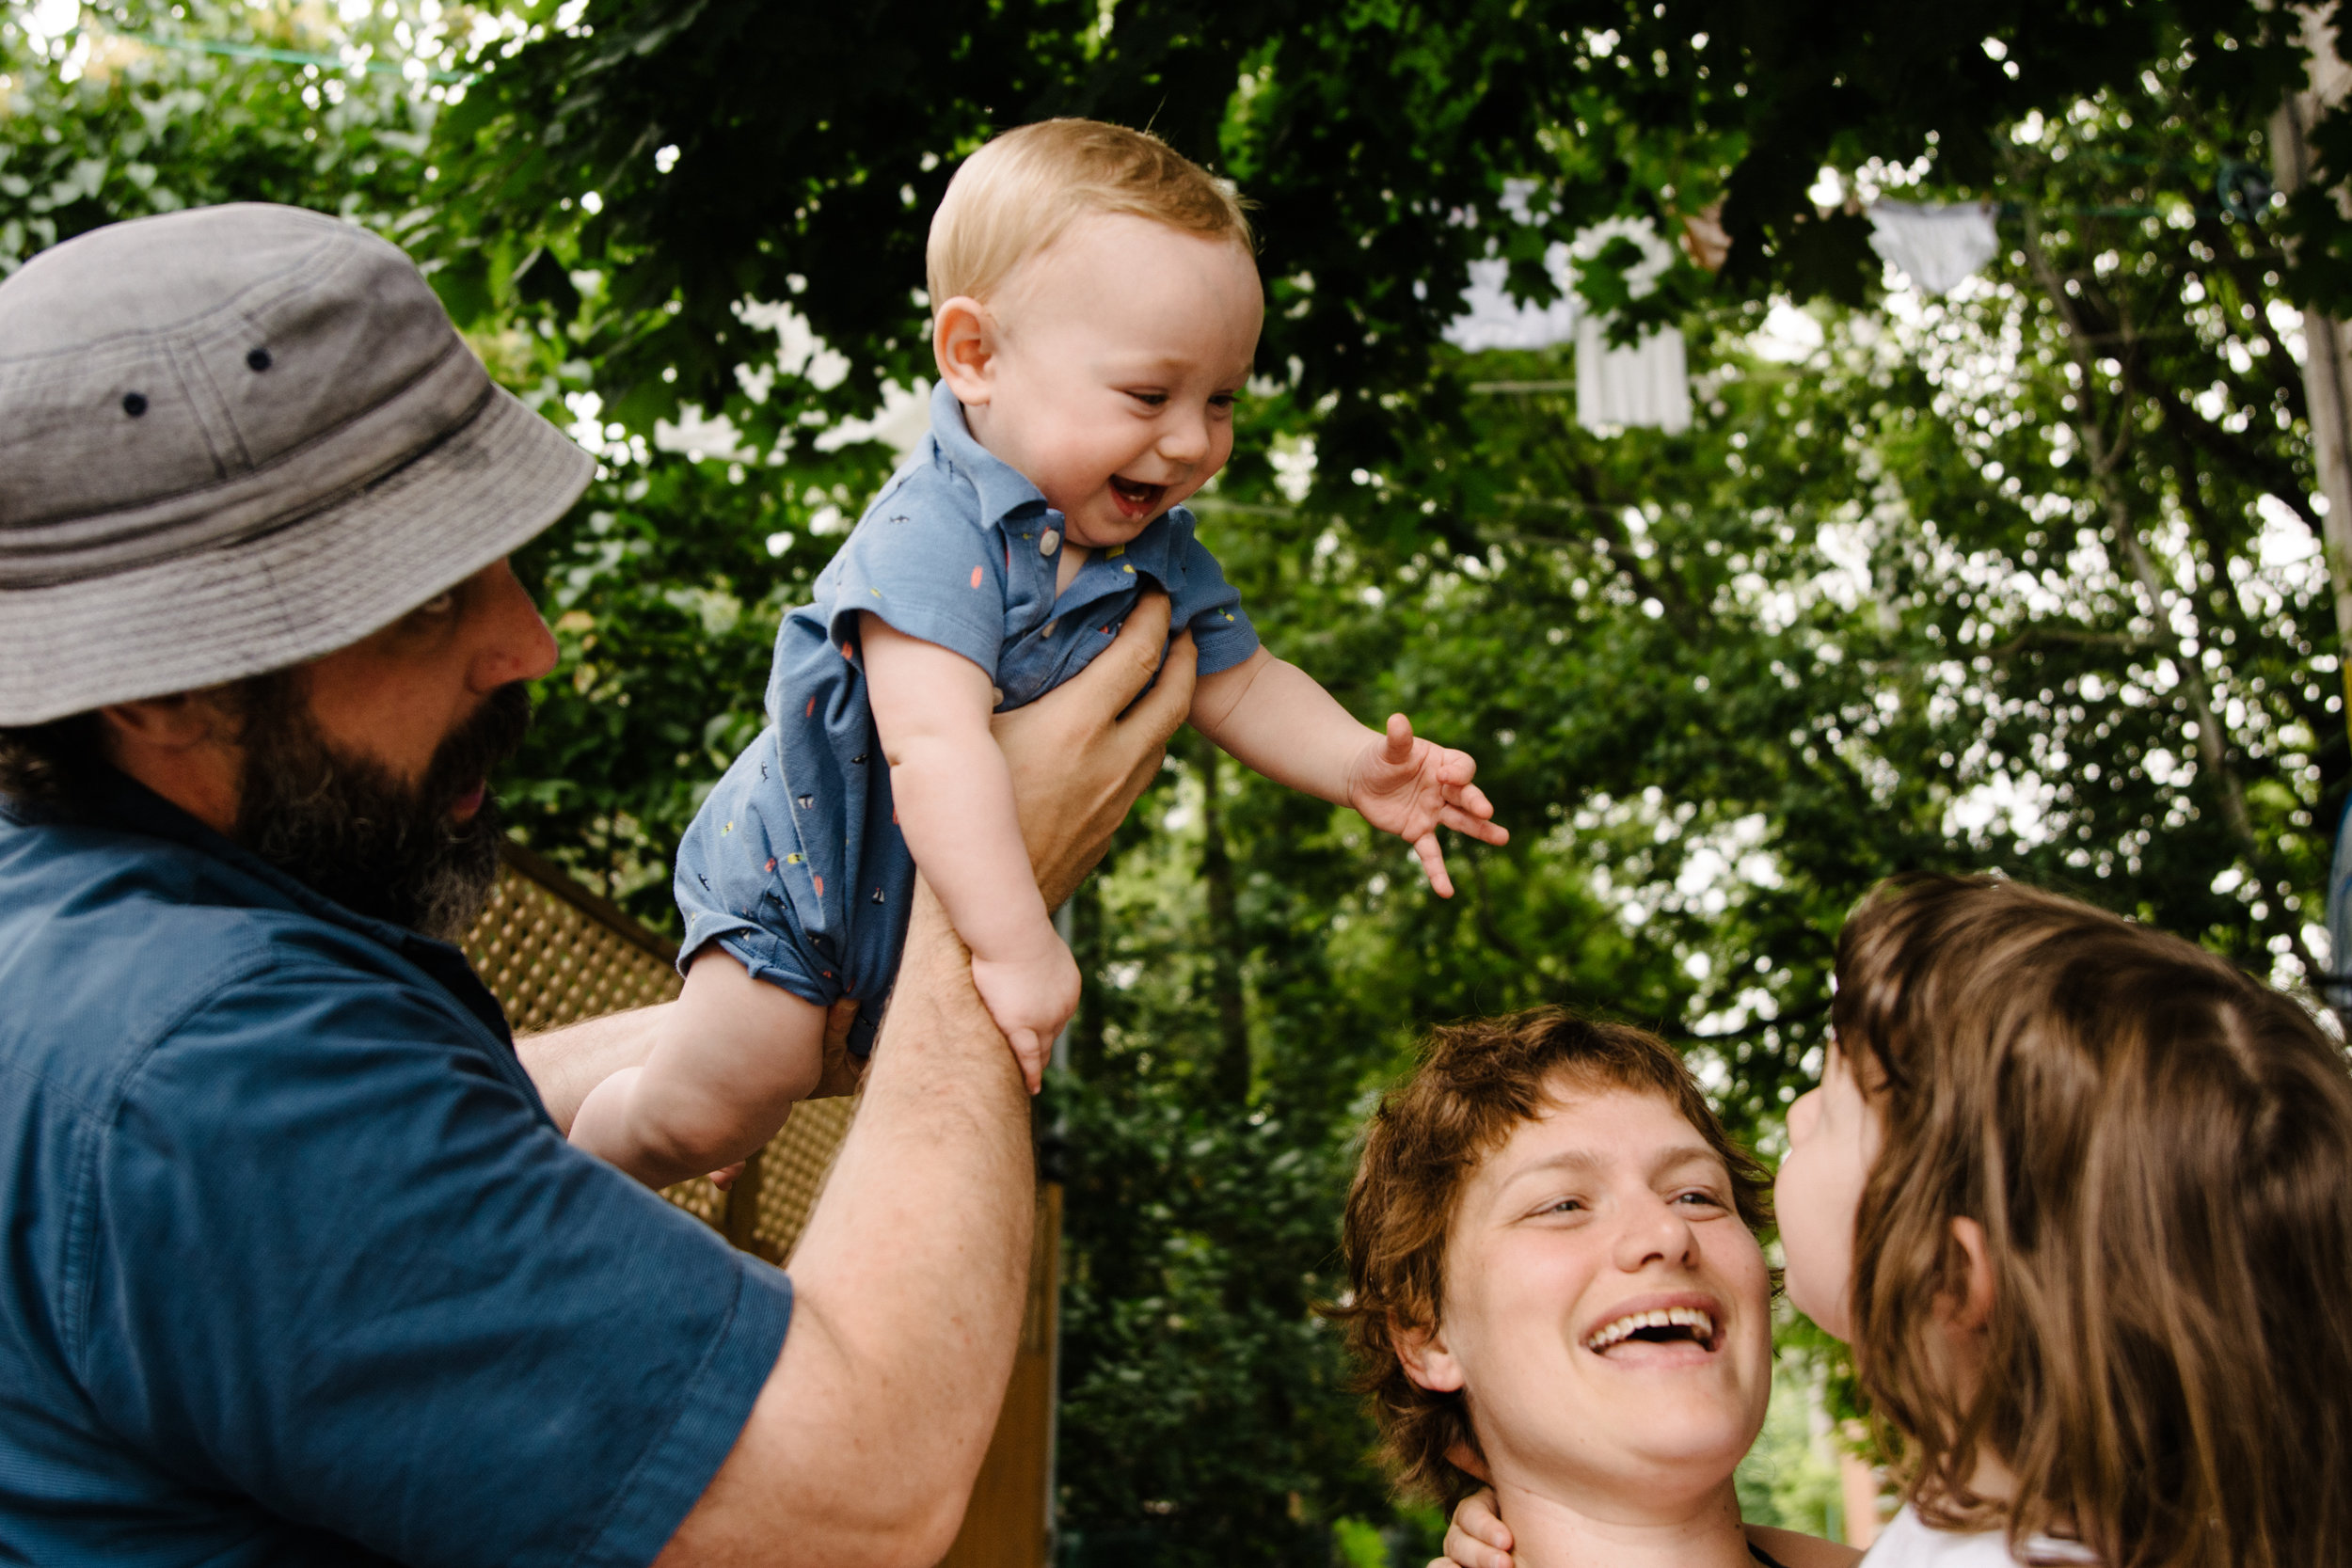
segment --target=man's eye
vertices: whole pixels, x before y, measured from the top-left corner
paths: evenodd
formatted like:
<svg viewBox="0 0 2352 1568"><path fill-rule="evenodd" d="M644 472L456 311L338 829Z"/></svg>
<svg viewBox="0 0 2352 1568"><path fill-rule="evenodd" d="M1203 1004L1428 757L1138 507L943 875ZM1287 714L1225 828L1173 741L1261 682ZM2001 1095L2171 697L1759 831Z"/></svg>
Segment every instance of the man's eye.
<svg viewBox="0 0 2352 1568"><path fill-rule="evenodd" d="M1705 1191L1693 1191L1679 1195L1675 1201L1720 1211L1727 1206L1718 1195Z"/></svg>
<svg viewBox="0 0 2352 1568"><path fill-rule="evenodd" d="M435 619L446 616L453 610L456 600L454 589L437 594L420 605L410 612L410 618L417 620Z"/></svg>
<svg viewBox="0 0 2352 1568"><path fill-rule="evenodd" d="M1581 1198L1566 1197L1555 1201L1544 1210L1544 1213L1566 1213L1582 1212L1585 1206Z"/></svg>

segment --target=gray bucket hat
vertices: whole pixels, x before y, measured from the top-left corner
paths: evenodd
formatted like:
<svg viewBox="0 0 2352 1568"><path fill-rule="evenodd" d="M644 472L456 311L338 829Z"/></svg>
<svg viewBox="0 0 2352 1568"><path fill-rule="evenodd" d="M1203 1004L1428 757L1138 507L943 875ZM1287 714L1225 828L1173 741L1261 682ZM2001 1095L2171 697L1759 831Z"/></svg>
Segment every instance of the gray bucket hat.
<svg viewBox="0 0 2352 1568"><path fill-rule="evenodd" d="M32 724L113 703L192 689L296 664L355 641L525 543L562 515L590 481L595 461L547 420L493 383L412 262L394 245L337 219L290 207L246 204L196 210L104 227L41 254L0 285L0 725Z"/></svg>

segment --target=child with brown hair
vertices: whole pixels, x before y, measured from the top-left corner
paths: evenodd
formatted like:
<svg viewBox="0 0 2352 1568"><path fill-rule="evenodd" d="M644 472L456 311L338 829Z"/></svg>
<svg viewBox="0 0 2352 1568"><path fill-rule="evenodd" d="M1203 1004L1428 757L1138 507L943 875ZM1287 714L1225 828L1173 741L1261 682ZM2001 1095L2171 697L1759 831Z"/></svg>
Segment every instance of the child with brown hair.
<svg viewBox="0 0 2352 1568"><path fill-rule="evenodd" d="M1994 879L1914 876L1881 884L1849 921L1839 941L1832 1048L1821 1086L1795 1104L1775 1194L1791 1301L1852 1347L1856 1372L1894 1456L1906 1505L1865 1560L1866 1568L2063 1562L2122 1568L2292 1568L2352 1560L2352 1081L2342 1051L2296 1004L2191 943L2061 897ZM1448 1546L1467 1568L1508 1561L1475 1539L1508 1547L1509 1534L1471 1509Z"/></svg>

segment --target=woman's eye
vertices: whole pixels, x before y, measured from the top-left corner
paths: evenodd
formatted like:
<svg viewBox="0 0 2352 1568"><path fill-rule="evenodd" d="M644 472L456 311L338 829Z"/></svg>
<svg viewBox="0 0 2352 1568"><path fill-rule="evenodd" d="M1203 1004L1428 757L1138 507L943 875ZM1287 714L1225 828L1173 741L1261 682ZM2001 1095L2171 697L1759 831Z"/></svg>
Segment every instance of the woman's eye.
<svg viewBox="0 0 2352 1568"><path fill-rule="evenodd" d="M1542 1212L1548 1213L1566 1213L1582 1212L1585 1206L1581 1198L1566 1197L1557 1200L1549 1206Z"/></svg>
<svg viewBox="0 0 2352 1568"><path fill-rule="evenodd" d="M1692 1191L1678 1196L1677 1202L1694 1205L1719 1211L1726 1206L1716 1194L1704 1191Z"/></svg>

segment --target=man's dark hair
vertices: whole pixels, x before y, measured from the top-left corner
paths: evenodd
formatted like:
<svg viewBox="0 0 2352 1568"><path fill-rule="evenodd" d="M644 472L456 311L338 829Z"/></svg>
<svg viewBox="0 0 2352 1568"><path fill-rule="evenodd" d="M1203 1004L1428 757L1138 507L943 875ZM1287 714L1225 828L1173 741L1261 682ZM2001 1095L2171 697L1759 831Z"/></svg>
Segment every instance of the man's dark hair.
<svg viewBox="0 0 2352 1568"><path fill-rule="evenodd" d="M98 714L87 711L37 725L0 727L0 795L53 808L66 808L87 794L102 763Z"/></svg>

